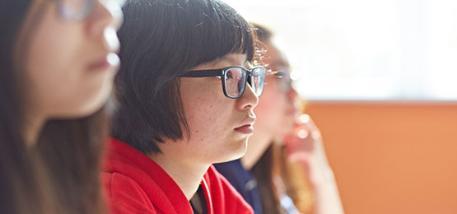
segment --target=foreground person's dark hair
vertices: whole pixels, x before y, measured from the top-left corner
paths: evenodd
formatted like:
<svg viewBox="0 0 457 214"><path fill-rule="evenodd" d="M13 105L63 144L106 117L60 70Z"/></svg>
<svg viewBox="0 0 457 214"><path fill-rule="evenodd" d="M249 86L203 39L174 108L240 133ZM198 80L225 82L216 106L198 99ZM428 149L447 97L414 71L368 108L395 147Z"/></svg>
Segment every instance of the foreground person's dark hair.
<svg viewBox="0 0 457 214"><path fill-rule="evenodd" d="M28 0L0 1L0 135L0 213L101 213L103 209L99 173L99 168L101 160L102 142L105 128L104 115L102 111L82 119L49 121L42 130L36 145L26 145L23 133L25 124L23 116L27 108L23 103L23 89L27 86L24 82L22 64L18 63L27 57L28 42L33 35L34 29L26 29L27 34L19 49L18 38L24 24L25 18L33 1ZM34 25L41 21L41 14L35 14Z"/></svg>

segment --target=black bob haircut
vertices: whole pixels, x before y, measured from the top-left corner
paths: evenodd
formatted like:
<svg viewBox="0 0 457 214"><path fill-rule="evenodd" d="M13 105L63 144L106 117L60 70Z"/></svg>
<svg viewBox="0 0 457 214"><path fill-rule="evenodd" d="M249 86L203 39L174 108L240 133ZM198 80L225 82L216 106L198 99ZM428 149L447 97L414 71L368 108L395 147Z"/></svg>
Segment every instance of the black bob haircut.
<svg viewBox="0 0 457 214"><path fill-rule="evenodd" d="M121 68L115 79L115 93L117 100L117 107L113 116L112 135L146 154L160 152L158 145L166 139L176 140L182 139L184 134L189 134L189 130L182 107L178 74L201 64L210 62L231 53L238 53L247 54L247 62L253 62L255 53L255 41L252 27L231 7L219 0L130 0L123 9L125 21L119 32L120 41L122 45L120 53L121 62Z"/></svg>

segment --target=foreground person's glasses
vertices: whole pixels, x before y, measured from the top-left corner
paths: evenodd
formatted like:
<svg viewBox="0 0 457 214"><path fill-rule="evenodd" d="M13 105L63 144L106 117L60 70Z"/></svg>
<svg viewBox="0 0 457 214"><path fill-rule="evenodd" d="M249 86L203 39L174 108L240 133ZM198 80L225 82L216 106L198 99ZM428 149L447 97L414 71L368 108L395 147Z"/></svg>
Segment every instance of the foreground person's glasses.
<svg viewBox="0 0 457 214"><path fill-rule="evenodd" d="M232 99L236 99L240 98L243 94L246 88L246 83L250 83L249 84L257 96L261 95L263 90L266 72L266 69L263 67L255 67L251 69L247 69L239 66L231 66L224 68L218 69L204 70L200 70L186 71L179 75L181 77L220 77L222 84L223 92L225 96Z"/></svg>
<svg viewBox="0 0 457 214"><path fill-rule="evenodd" d="M93 10L96 4L96 1L101 1L105 4L110 5L121 7L125 4L126 0L53 0L56 2L59 15L63 18L67 20L82 20L89 16Z"/></svg>

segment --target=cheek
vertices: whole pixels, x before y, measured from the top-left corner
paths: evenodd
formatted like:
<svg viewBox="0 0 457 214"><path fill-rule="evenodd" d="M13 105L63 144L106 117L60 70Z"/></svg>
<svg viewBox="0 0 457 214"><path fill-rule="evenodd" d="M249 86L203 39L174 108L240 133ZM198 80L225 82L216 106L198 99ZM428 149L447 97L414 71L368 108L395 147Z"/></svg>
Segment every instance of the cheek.
<svg viewBox="0 0 457 214"><path fill-rule="evenodd" d="M257 114L258 120L264 121L268 121L272 123L279 123L278 119L283 117L285 115L287 104L287 99L284 93L280 92L275 85L268 85L265 89L261 97L260 98L259 103L255 110L256 114Z"/></svg>
<svg viewBox="0 0 457 214"><path fill-rule="evenodd" d="M238 115L235 108L236 104L234 100L225 97L222 92L220 82L217 81L211 82L188 80L181 79L181 93L183 106L188 124L191 132L189 140L185 149L192 152L196 159L200 160L206 163L224 162L230 160L240 157L245 151L246 144L240 140L238 135L234 135L233 127L244 118Z"/></svg>
<svg viewBox="0 0 457 214"><path fill-rule="evenodd" d="M30 71L29 82L26 93L30 104L40 109L44 113L49 116L54 117L84 116L90 114L100 108L108 98L111 92L113 75L101 75L97 77L93 77L89 75L81 75L79 70L70 69L64 70L43 70L35 69Z"/></svg>
<svg viewBox="0 0 457 214"><path fill-rule="evenodd" d="M255 110L257 116L257 120L255 125L256 133L261 134L265 134L273 136L279 136L283 134L284 130L289 129L289 117L287 113L288 108L289 104L286 95L278 90L278 88L270 87L264 91L260 99L259 104Z"/></svg>
<svg viewBox="0 0 457 214"><path fill-rule="evenodd" d="M28 85L26 93L31 100L36 106L40 106L45 109L47 114L51 116L84 116L98 109L103 103L109 93L112 84L111 80L113 72L97 73L90 73L86 72L82 57L79 57L79 48L77 48L78 41L70 36L63 35L53 36L39 31L36 37L33 38L29 51L28 59L25 68L26 74L25 74ZM66 32L73 32L69 30Z"/></svg>
<svg viewBox="0 0 457 214"><path fill-rule="evenodd" d="M26 91L28 102L46 111L45 113L51 116L61 117L70 116L84 116L98 109L104 102L110 93L112 83L111 79L114 74L112 72L98 73L90 73L86 72L87 61L85 58L90 50L87 46L88 42L84 38L84 34L83 25L79 23L68 23L62 22L56 19L55 14L50 13L45 16L30 38L30 46L25 49L28 53L25 65L25 74L27 87Z"/></svg>
<svg viewBox="0 0 457 214"><path fill-rule="evenodd" d="M54 43L46 33L39 31L31 42L28 55L27 62L25 65L25 75L27 87L27 93L31 99L35 99L35 104L47 108L50 106L56 106L56 104L62 102L59 100L67 96L67 100L75 95L70 93L77 84L74 82L81 78L75 70L75 66L69 63L71 56L71 51L62 51L63 49L57 46L60 42L58 37Z"/></svg>
<svg viewBox="0 0 457 214"><path fill-rule="evenodd" d="M70 68L81 67L81 62L87 53L83 53L84 49L89 49L85 46L88 42L84 32L84 23L80 22L67 22L60 20L55 12L55 7L48 7L43 16L36 24L32 19L29 24L32 25L31 30L25 37L26 40L31 41L29 47L24 47L24 50L28 52L28 57L27 66L45 70L65 70Z"/></svg>
<svg viewBox="0 0 457 214"><path fill-rule="evenodd" d="M230 109L228 101L229 101L222 93L219 82L205 82L190 80L181 80L181 94L185 115L193 134L203 137L206 135L215 135L222 130L225 123L230 114Z"/></svg>
<svg viewBox="0 0 457 214"><path fill-rule="evenodd" d="M50 7L43 17L38 26L32 28L35 30L29 34L32 35L24 39L30 40L29 46L22 50L28 52L25 65L26 74L33 85L37 85L37 89L47 92L52 89L54 93L59 93L66 90L72 86L72 81L78 81L80 73L73 71L81 68L78 47L81 46L80 30L82 26L75 24L64 23L56 19L56 15ZM22 54L23 58L26 55Z"/></svg>

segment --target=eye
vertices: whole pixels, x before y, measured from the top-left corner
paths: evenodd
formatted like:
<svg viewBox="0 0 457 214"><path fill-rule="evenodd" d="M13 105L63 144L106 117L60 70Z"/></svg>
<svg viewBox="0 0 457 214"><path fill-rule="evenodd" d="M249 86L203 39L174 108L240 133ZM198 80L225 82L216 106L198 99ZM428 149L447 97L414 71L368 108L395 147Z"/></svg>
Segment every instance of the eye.
<svg viewBox="0 0 457 214"><path fill-rule="evenodd" d="M276 77L279 79L285 78L286 74L285 72L277 71L279 72L275 72L274 75Z"/></svg>

